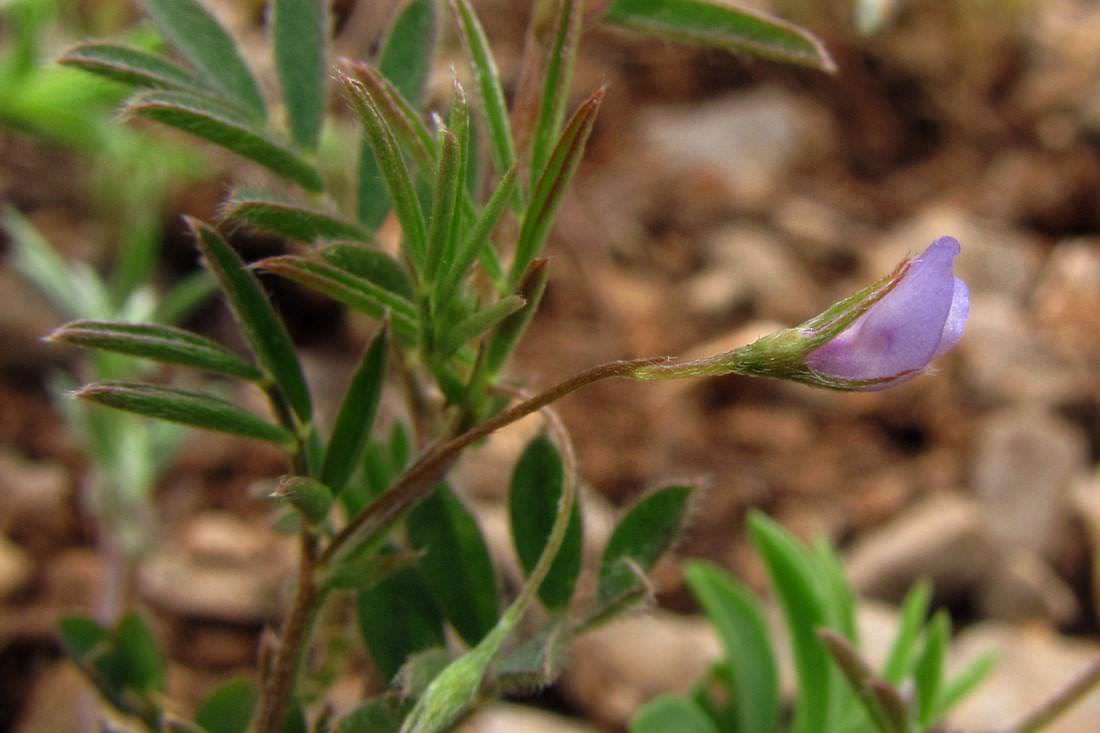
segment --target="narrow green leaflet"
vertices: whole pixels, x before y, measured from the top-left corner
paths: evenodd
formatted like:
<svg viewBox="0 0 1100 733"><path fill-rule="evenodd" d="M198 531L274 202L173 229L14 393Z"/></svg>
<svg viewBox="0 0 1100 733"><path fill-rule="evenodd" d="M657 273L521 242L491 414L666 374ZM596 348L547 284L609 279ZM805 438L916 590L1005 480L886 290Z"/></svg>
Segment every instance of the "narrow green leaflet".
<svg viewBox="0 0 1100 733"><path fill-rule="evenodd" d="M394 97L406 100L414 111L419 106L430 70L436 42L436 26L434 0L411 0L396 18L386 38L379 62L380 77L389 81L397 92ZM379 227L390 210L392 195L386 188L386 179L372 142L367 135L361 145L359 173L358 212L360 221L372 229ZM384 108L388 104L379 97L378 104ZM368 91L373 95L377 91L368 87ZM393 127L393 119L388 122ZM391 103L398 101L390 98Z"/></svg>
<svg viewBox="0 0 1100 733"><path fill-rule="evenodd" d="M359 222L373 231L382 226L391 208L391 204L386 189L386 183L366 136L364 134L360 150L359 167L357 186L357 203L356 214Z"/></svg>
<svg viewBox="0 0 1100 733"><path fill-rule="evenodd" d="M456 77L452 81L452 100L447 122L448 129L455 135L458 151L458 189L455 196L455 213L451 219L451 224L436 277L445 277L454 261L461 232L476 219L477 211L474 200L479 183L477 152L477 131L474 129L468 100L464 89Z"/></svg>
<svg viewBox="0 0 1100 733"><path fill-rule="evenodd" d="M926 582L920 582L909 591L903 603L900 624L882 673L885 680L892 684L900 684L908 675L916 655L921 632L931 599L931 586Z"/></svg>
<svg viewBox="0 0 1100 733"><path fill-rule="evenodd" d="M331 488L334 493L339 494L360 461L377 412L385 377L388 342L388 325L384 324L368 346L346 392L327 448L320 479Z"/></svg>
<svg viewBox="0 0 1100 733"><path fill-rule="evenodd" d="M737 52L747 52L768 58L799 64L830 72L835 71L835 64L821 42L805 30L759 11L726 0L614 0L603 17L604 22L664 38Z"/></svg>
<svg viewBox="0 0 1100 733"><path fill-rule="evenodd" d="M989 676L996 664L996 655L990 651L975 659L945 685L940 697L939 714L945 715L976 689Z"/></svg>
<svg viewBox="0 0 1100 733"><path fill-rule="evenodd" d="M692 562L685 570L685 577L694 595L699 601L722 640L726 651L726 661L733 670L732 679L735 695L732 705L740 731L777 731L781 707L778 668L761 605L750 592L732 582L720 568L703 562Z"/></svg>
<svg viewBox="0 0 1100 733"><path fill-rule="evenodd" d="M166 662L160 651L152 631L141 616L135 612L129 612L120 620L114 632L113 654L120 669L124 671L127 687L143 695L164 690L166 682Z"/></svg>
<svg viewBox="0 0 1100 733"><path fill-rule="evenodd" d="M276 64L282 87L293 138L302 148L316 149L324 119L326 99L326 65L328 28L327 7L330 0L273 0L270 21Z"/></svg>
<svg viewBox="0 0 1100 733"><path fill-rule="evenodd" d="M434 282L440 270L446 268L446 259L456 215L464 171L462 164L460 144L455 134L444 129L441 133L440 156L432 200L431 219L428 231L427 270L426 275L429 281Z"/></svg>
<svg viewBox="0 0 1100 733"><path fill-rule="evenodd" d="M178 364L254 381L260 380L263 376L259 370L241 357L209 339L175 327L161 325L83 320L69 323L59 328L48 336L50 341L126 354L165 363Z"/></svg>
<svg viewBox="0 0 1100 733"><path fill-rule="evenodd" d="M566 126L535 187L523 222L509 279L515 285L530 263L542 250L567 187L583 156L586 144L595 122L596 115L604 97L604 89L600 88L580 106Z"/></svg>
<svg viewBox="0 0 1100 733"><path fill-rule="evenodd" d="M302 284L376 318L381 318L388 309L392 316L394 329L403 339L415 339L417 331L417 313L414 305L403 297L367 279L354 275L343 269L320 259L292 256L280 256L263 260L258 264L263 269Z"/></svg>
<svg viewBox="0 0 1100 733"><path fill-rule="evenodd" d="M295 437L292 433L224 400L200 393L153 385L121 382L102 382L89 385L74 393L76 397L98 404L154 418L220 432L235 434L277 443L289 448L295 444Z"/></svg>
<svg viewBox="0 0 1100 733"><path fill-rule="evenodd" d="M245 678L236 678L224 683L203 700L198 709L195 720L207 733L247 733L258 691L254 682Z"/></svg>
<svg viewBox="0 0 1100 733"><path fill-rule="evenodd" d="M943 611L939 611L934 616L926 631L924 648L916 663L913 674L916 687L916 694L918 721L922 727L928 727L935 723L941 709L941 696L945 673L946 656L951 633L949 616Z"/></svg>
<svg viewBox="0 0 1100 733"><path fill-rule="evenodd" d="M491 236L501 218L507 209L508 203L515 191L518 178L516 167L507 170L464 240L458 243L454 259L446 276L442 279L437 296L439 304L448 303L479 254L486 249L491 249Z"/></svg>
<svg viewBox="0 0 1100 733"><path fill-rule="evenodd" d="M535 566L548 540L564 487L565 469L561 456L551 440L546 435L539 435L530 442L517 462L512 477L509 498L510 523L513 542L520 560L526 572L530 573ZM578 503L574 505L565 539L539 590L539 597L549 610L560 610L566 608L571 600L583 558L583 533L581 512Z"/></svg>
<svg viewBox="0 0 1100 733"><path fill-rule="evenodd" d="M283 393L291 407L303 423L310 423L312 409L310 393L293 343L282 320L277 314L256 276L246 268L238 253L211 227L197 220L188 218L188 223L195 235L198 246L208 268L214 274L227 298L229 305L254 353L267 374Z"/></svg>
<svg viewBox="0 0 1100 733"><path fill-rule="evenodd" d="M338 214L318 210L284 198L268 191L253 189L236 190L223 206L220 215L222 221L276 234L311 243L320 240L349 240L367 242L372 240L370 233L358 224L345 220Z"/></svg>
<svg viewBox="0 0 1100 733"><path fill-rule="evenodd" d="M78 662L85 662L95 652L106 649L110 642L110 632L98 622L88 617L78 616L69 616L61 619L58 625L58 631L63 649L69 657Z"/></svg>
<svg viewBox="0 0 1100 733"><path fill-rule="evenodd" d="M526 301L518 295L510 295L454 324L445 330L439 337L437 351L440 356L447 357L459 350L463 345L487 332L524 307Z"/></svg>
<svg viewBox="0 0 1100 733"><path fill-rule="evenodd" d="M631 722L629 733L720 733L718 728L701 706L691 699L681 695L667 694L656 698L642 707ZM756 728L745 733L757 733ZM758 733L772 733L761 729Z"/></svg>
<svg viewBox="0 0 1100 733"><path fill-rule="evenodd" d="M530 263L525 274L517 286L517 294L525 300L525 305L502 321L493 334L486 355L486 367L489 374L497 375L504 366L512 352L518 344L538 309L547 284L549 275L546 258L537 258Z"/></svg>
<svg viewBox="0 0 1100 733"><path fill-rule="evenodd" d="M372 659L386 680L393 680L407 658L419 651L447 645L442 617L427 585L414 569L405 569L386 578L372 588L362 591L358 595L358 617L360 630Z"/></svg>
<svg viewBox="0 0 1100 733"><path fill-rule="evenodd" d="M843 563L836 550L827 540L822 539L814 543L810 557L817 569L815 576L819 583L820 596L825 602L827 613L827 620L831 628L838 630L848 639L858 644L858 631L856 617L857 598L844 572Z"/></svg>
<svg viewBox="0 0 1100 733"><path fill-rule="evenodd" d="M542 98L531 147L531 189L535 188L544 171L548 159L561 131L572 83L573 67L579 42L582 17L582 3L578 0L559 0L553 35L544 73Z"/></svg>
<svg viewBox="0 0 1100 733"><path fill-rule="evenodd" d="M86 616L66 616L57 625L57 634L61 639L65 652L80 668L88 671L97 683L97 687L110 698L118 697L125 683L124 671L118 663L111 637L111 631L97 621Z"/></svg>
<svg viewBox="0 0 1100 733"><path fill-rule="evenodd" d="M344 79L344 85L360 85L361 92L372 99L378 114L385 122L397 143L409 155L419 168L421 174L428 174L436 169L439 153L437 144L417 111L408 100L401 96L397 88L370 66L360 63L344 64L352 78ZM374 212L378 206L378 194L386 194L386 189L378 185L372 186L360 185L360 219L367 227L376 227L389 208L388 198L384 201L385 207L376 223L363 216L364 208ZM499 285L505 277L496 252L486 239L477 252L488 275ZM463 187L459 201L461 215L469 220L477 217L472 195ZM384 171L379 171L374 157L363 155L361 172L385 180Z"/></svg>
<svg viewBox="0 0 1100 733"><path fill-rule="evenodd" d="M361 120L367 140L379 165L386 190L392 202L401 225L410 260L415 264L418 274L425 271L427 251L427 230L424 216L413 180L392 131L381 114L376 100L359 81L345 75L342 80L349 97Z"/></svg>
<svg viewBox="0 0 1100 733"><path fill-rule="evenodd" d="M750 535L754 546L764 559L774 588L777 594L790 630L800 693L792 733L816 733L827 729L830 712L832 674L830 658L817 633L817 628L825 624L825 610L814 583L811 569L794 539L776 523L761 513L755 511L749 518Z"/></svg>
<svg viewBox="0 0 1100 733"><path fill-rule="evenodd" d="M642 498L617 524L605 548L600 567L598 598L601 603L607 603L631 591L640 581L635 570L645 572L650 570L661 556L675 544L687 521L692 490L689 486L670 486L657 490Z"/></svg>
<svg viewBox="0 0 1100 733"><path fill-rule="evenodd" d="M343 60L343 69L361 84L377 105L380 114L392 131L401 148L408 154L424 174L433 170L438 156L437 142L416 106L402 95L399 89L376 68L364 62Z"/></svg>
<svg viewBox="0 0 1100 733"><path fill-rule="evenodd" d="M73 67L130 85L157 89L187 91L195 93L209 93L211 89L188 69L160 56L136 49L105 42L94 41L79 44L63 53L58 60L60 64Z"/></svg>
<svg viewBox="0 0 1100 733"><path fill-rule="evenodd" d="M516 156L508 111L498 70L487 38L470 0L450 0L450 5L459 25L463 42L476 78L488 127L493 159L498 171L506 171L514 166Z"/></svg>
<svg viewBox="0 0 1100 733"><path fill-rule="evenodd" d="M356 276L370 281L394 294L402 297L411 305L415 297L414 289L405 268L391 256L379 250L357 244L334 243L322 249L320 253L324 260Z"/></svg>
<svg viewBox="0 0 1100 733"><path fill-rule="evenodd" d="M396 474L406 469L411 461L413 449L409 432L402 420L395 420L391 427L388 443L388 448L390 463Z"/></svg>
<svg viewBox="0 0 1100 733"><path fill-rule="evenodd" d="M116 707L124 707L123 695L127 682L127 671L117 658L112 632L90 617L70 616L61 619L58 625L58 632L64 651L92 681L100 693Z"/></svg>
<svg viewBox="0 0 1100 733"><path fill-rule="evenodd" d="M215 18L196 0L144 0L148 11L162 33L225 97L249 111L252 117L261 121L266 118L266 107L259 85L245 62L239 46Z"/></svg>
<svg viewBox="0 0 1100 733"><path fill-rule="evenodd" d="M254 128L251 122L230 106L189 92L179 91L148 91L130 100L123 111L127 114L150 119L176 128L221 146L258 163L312 192L324 190L324 182L316 169L283 143Z"/></svg>
<svg viewBox="0 0 1100 733"><path fill-rule="evenodd" d="M472 646L481 641L493 628L499 613L496 578L487 546L476 519L446 484L442 484L409 514L406 523L411 544L423 552L418 568L441 609L464 640Z"/></svg>
<svg viewBox="0 0 1100 733"><path fill-rule="evenodd" d="M435 0L409 0L395 20L387 36L379 61L379 67L385 77L390 80L403 96L414 104L419 104L429 75L438 34Z"/></svg>

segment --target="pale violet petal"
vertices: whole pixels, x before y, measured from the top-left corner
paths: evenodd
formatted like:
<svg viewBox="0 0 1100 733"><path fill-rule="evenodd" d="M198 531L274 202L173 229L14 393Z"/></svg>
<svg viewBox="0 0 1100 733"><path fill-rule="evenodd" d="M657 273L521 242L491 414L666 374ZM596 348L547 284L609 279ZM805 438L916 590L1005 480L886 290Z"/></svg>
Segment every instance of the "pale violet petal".
<svg viewBox="0 0 1100 733"><path fill-rule="evenodd" d="M833 378L857 381L911 377L926 368L946 338L957 338L965 319L965 309L958 314L958 322L947 325L955 303L956 279L953 272L954 260L961 250L958 241L950 237L942 237L934 242L912 262L899 283L866 313L841 334L809 355L806 361L811 368ZM968 300L964 287L957 307L963 308Z"/></svg>

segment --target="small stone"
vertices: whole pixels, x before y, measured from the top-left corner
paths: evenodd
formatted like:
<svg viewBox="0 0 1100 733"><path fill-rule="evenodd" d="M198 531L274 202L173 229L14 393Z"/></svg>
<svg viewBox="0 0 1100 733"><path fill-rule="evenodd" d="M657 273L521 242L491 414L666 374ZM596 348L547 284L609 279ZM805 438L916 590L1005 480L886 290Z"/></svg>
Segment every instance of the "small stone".
<svg viewBox="0 0 1100 733"><path fill-rule="evenodd" d="M1079 616L1081 610L1072 588L1040 557L1034 553L1017 549L998 559L983 582L978 598L983 617L1010 622L1045 621L1056 626L1069 624Z"/></svg>
<svg viewBox="0 0 1100 733"><path fill-rule="evenodd" d="M222 565L239 565L257 561L269 547L271 539L269 535L231 515L213 512L201 516L187 526L183 538L184 547L199 562Z"/></svg>
<svg viewBox="0 0 1100 733"><path fill-rule="evenodd" d="M13 538L21 544L34 550L44 549L61 541L74 525L75 517L72 508L72 484L67 469L60 464L49 462L32 462L11 451L0 450L0 496L5 497L0 507L0 526L8 527Z"/></svg>
<svg viewBox="0 0 1100 733"><path fill-rule="evenodd" d="M1097 327L1096 315L1100 309L1100 242L1093 239L1076 239L1059 243L1051 252L1042 273L1034 295L1034 300L1037 325L1055 346L1059 354L1068 359L1086 357L1094 360L1100 357L1100 331Z"/></svg>
<svg viewBox="0 0 1100 733"><path fill-rule="evenodd" d="M1092 573L1093 610L1100 620L1100 479L1095 475L1077 480L1072 491L1074 509L1085 526L1088 536Z"/></svg>
<svg viewBox="0 0 1100 733"><path fill-rule="evenodd" d="M531 707L505 703L497 703L478 711L456 729L456 733L597 733L597 729L580 721L568 718Z"/></svg>
<svg viewBox="0 0 1100 733"><path fill-rule="evenodd" d="M138 583L140 591L150 602L177 614L238 624L257 624L272 618L282 609L282 589L292 576L293 562L286 539L223 513L211 512L193 518L176 539L165 543L164 547L139 568Z"/></svg>
<svg viewBox="0 0 1100 733"><path fill-rule="evenodd" d="M66 611L87 612L88 609L98 607L101 602L101 596L108 584L107 571L103 557L91 548L73 548L64 550L53 556L45 566L45 577L46 595L51 606Z"/></svg>
<svg viewBox="0 0 1100 733"><path fill-rule="evenodd" d="M861 593L897 603L918 580L927 579L942 593L966 592L984 576L994 559L994 550L985 528L978 503L954 494L932 496L902 513L899 517L862 537L848 553L846 565L851 583Z"/></svg>
<svg viewBox="0 0 1100 733"><path fill-rule="evenodd" d="M1001 225L977 219L962 210L949 205L935 204L888 232L874 249L868 264L872 272L889 273L907 254L919 252L930 242L944 235L953 236L962 243L962 252L957 261L957 275L968 284L972 294L995 293L1010 297L1016 302L1021 302L1029 295L1039 269L1040 257L1037 241L1021 231L1007 228Z"/></svg>
<svg viewBox="0 0 1100 733"><path fill-rule="evenodd" d="M1060 359L1025 309L1003 295L980 295L973 299L966 333L959 346L958 352L962 365L959 371L963 379L979 396L989 403L1028 403L1051 404L1073 397L1085 383L1080 373L1072 369Z"/></svg>
<svg viewBox="0 0 1100 733"><path fill-rule="evenodd" d="M1023 549L1049 558L1060 549L1071 509L1069 493L1074 480L1086 471L1088 464L1086 440L1078 428L1047 412L1027 407L1005 409L983 420L976 428L976 445L972 468L972 488L981 505L990 535L996 542L1006 547Z"/></svg>
<svg viewBox="0 0 1100 733"><path fill-rule="evenodd" d="M0 363L4 368L43 369L45 365L56 361L64 355L64 351L43 341L43 337L60 324L62 320L52 304L32 284L9 265L0 271L0 292L4 292L6 303L18 303L19 307L4 308L0 314Z"/></svg>
<svg viewBox="0 0 1100 733"><path fill-rule="evenodd" d="M565 693L593 719L605 725L624 727L637 709L655 696L667 692L686 692L723 654L723 649L713 629L704 618L679 616L658 610L644 615L623 617L578 638L572 645L570 663L562 680Z"/></svg>
<svg viewBox="0 0 1100 733"><path fill-rule="evenodd" d="M782 233L798 244L800 253L818 259L851 254L852 238L848 235L854 225L842 212L811 197L796 194L780 202L773 215L774 224Z"/></svg>
<svg viewBox="0 0 1100 733"><path fill-rule="evenodd" d="M37 678L23 707L24 715L14 727L15 733L73 733L88 729L87 712L95 709L98 702L96 694L75 665L67 661L59 661L45 669Z"/></svg>
<svg viewBox="0 0 1100 733"><path fill-rule="evenodd" d="M1054 696L1100 657L1100 645L1082 640L1064 638L1038 625L1017 626L994 622L983 622L960 633L952 647L950 669L957 670L991 650L997 658L993 673L949 716L950 728L964 731L1005 730ZM1100 696L1094 692L1050 726L1043 728L1043 733L1082 733L1096 730L1096 721L1100 719Z"/></svg>
<svg viewBox="0 0 1100 733"><path fill-rule="evenodd" d="M33 564L25 550L0 535L0 601L5 600L25 587L33 573Z"/></svg>
<svg viewBox="0 0 1100 733"><path fill-rule="evenodd" d="M703 103L680 107L652 107L640 115L641 137L667 159L668 166L688 170L705 170L718 177L728 190L728 199L747 208L762 206L771 200L783 181L785 172L800 158L813 150L820 141L829 138L816 132L827 127L828 122L816 107L784 90L773 88L761 88L750 92L732 94Z"/></svg>
<svg viewBox="0 0 1100 733"><path fill-rule="evenodd" d="M819 300L815 283L807 275L804 267L775 234L758 226L736 224L720 228L708 238L707 246L711 261L702 272L685 285L689 304L697 313L723 316L734 308L750 305L758 316L790 322L800 321L812 315Z"/></svg>
<svg viewBox="0 0 1100 733"><path fill-rule="evenodd" d="M172 637L173 658L191 666L203 669L231 669L251 666L255 663L257 650L256 635L251 628L225 624L181 622L173 632Z"/></svg>

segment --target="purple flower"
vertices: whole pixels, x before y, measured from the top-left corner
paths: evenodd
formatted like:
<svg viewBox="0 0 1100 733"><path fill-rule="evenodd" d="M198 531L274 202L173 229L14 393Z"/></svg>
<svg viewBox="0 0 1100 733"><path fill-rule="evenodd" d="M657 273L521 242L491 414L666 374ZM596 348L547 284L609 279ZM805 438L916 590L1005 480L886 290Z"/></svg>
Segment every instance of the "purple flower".
<svg viewBox="0 0 1100 733"><path fill-rule="evenodd" d="M896 272L873 293L870 307L830 340L806 355L805 364L826 382L841 389L879 390L905 382L925 371L933 359L951 349L962 337L969 311L969 292L965 283L954 275L953 264L961 249L958 241L951 237L940 237L919 256L902 264Z"/></svg>
<svg viewBox="0 0 1100 733"><path fill-rule="evenodd" d="M898 385L926 371L931 361L952 348L961 339L969 312L969 290L953 273L954 261L962 249L956 239L944 236L933 242L919 257L905 259L892 273L836 304L797 327L782 329L737 349L702 359L650 361L632 370L630 375L639 379L666 379L733 374L790 380L826 388L850 391L875 391Z"/></svg>

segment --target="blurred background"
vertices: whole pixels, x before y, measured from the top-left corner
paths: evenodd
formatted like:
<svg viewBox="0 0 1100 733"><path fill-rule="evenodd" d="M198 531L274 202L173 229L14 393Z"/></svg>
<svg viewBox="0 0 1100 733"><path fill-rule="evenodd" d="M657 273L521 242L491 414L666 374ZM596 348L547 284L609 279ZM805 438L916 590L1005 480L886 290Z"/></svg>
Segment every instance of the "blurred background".
<svg viewBox="0 0 1100 733"><path fill-rule="evenodd" d="M869 647L891 635L895 604L913 582L926 577L960 629L959 660L996 645L1001 660L990 682L954 716L961 728L988 729L1018 717L1100 652L1100 9L1094 0L763 0L753 3L807 27L822 38L839 65L835 76L593 28L585 36L576 71L576 100L606 81L610 88L584 162L549 247L551 278L544 304L520 351L513 374L530 386L547 385L603 360L660 354L712 355L814 314L945 234L963 242L958 268L973 294L968 333L935 372L887 393L833 394L796 385L731 377L669 384L605 383L562 401L559 408L579 450L591 547L601 547L617 509L663 479L691 479L706 487L680 556L711 558L763 590L763 570L743 538L744 513L760 507L806 538L824 534L841 546L851 578L869 602L862 618ZM263 178L252 165L180 136L115 119L122 89L47 64L77 39L110 35L155 48L160 43L130 0L3 0L0 4L0 200L5 208L0 269L0 729L28 733L80 730L81 679L63 659L52 631L59 614L105 608L119 579L89 517L90 446L67 422L56 389L92 376L80 354L41 341L52 328L98 304L94 293L42 292L41 269L87 263L80 282L107 282L104 311L161 307L174 294L185 324L226 343L236 338L226 310L193 279L198 263L180 215L211 220L230 185ZM221 435L188 433L163 437L157 465L126 469L151 485L151 501L118 504L115 524L140 548L132 585L173 659L169 689L185 703L233 671L254 667L257 633L280 606L291 559L256 488L284 471L275 448ZM524 702L542 707L508 730L621 731L639 703L700 676L721 649L686 590L674 561L655 574L659 609L582 638L562 682ZM328 415L370 327L318 295L273 279L271 289L299 344ZM459 467L458 484L475 505L504 575L515 573L503 504L511 464L533 430L522 423L500 434ZM478 0L506 82L514 81L530 4L519 0ZM388 3L335 0L341 55L367 55L389 12ZM263 2L207 0L247 48L263 49ZM337 168L357 147L351 119L327 133L323 155ZM466 68L453 38L438 59L434 96L445 102L451 65ZM279 240L238 232L233 241L249 259L284 251ZM1094 699L1053 731L1096 731L1100 701ZM362 689L361 678L336 681L334 700L352 703ZM467 724L469 732L504 730L490 712ZM270 56L257 51L250 60L263 76Z"/></svg>

